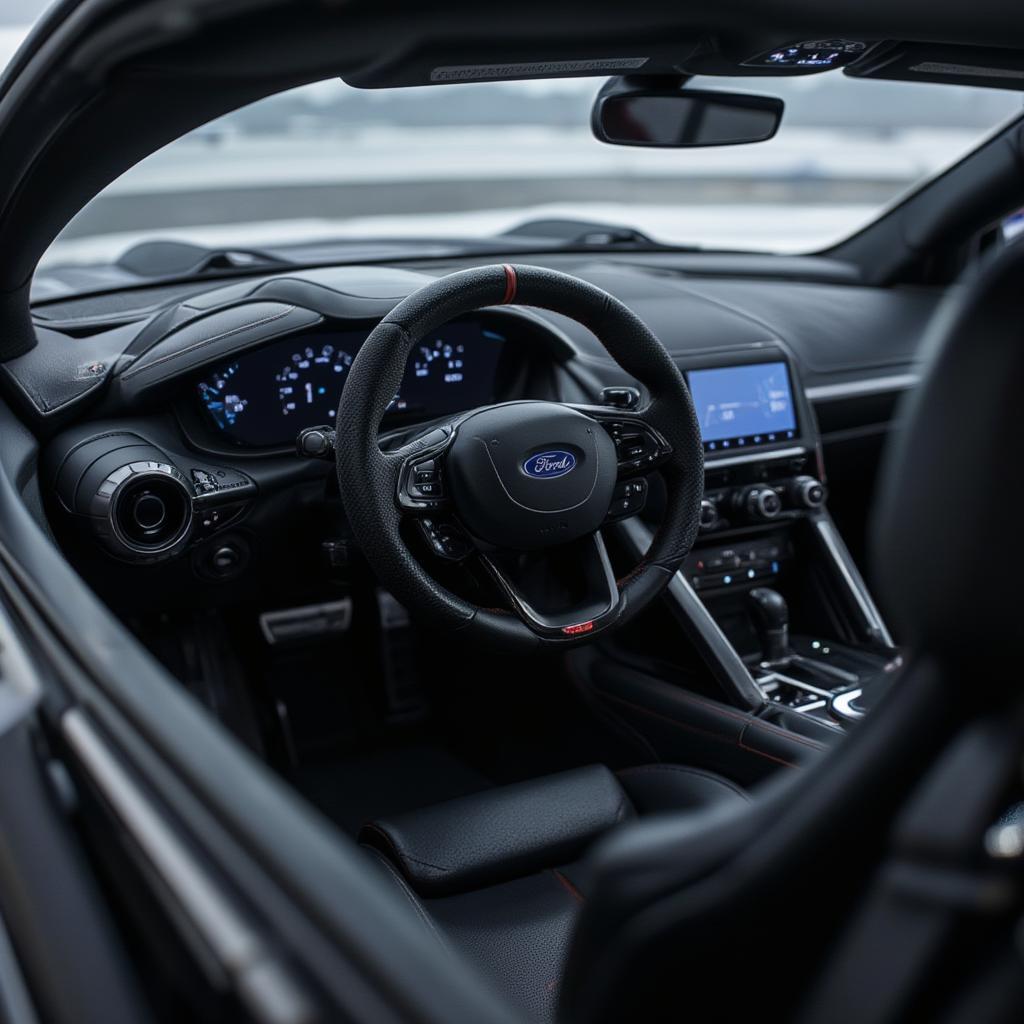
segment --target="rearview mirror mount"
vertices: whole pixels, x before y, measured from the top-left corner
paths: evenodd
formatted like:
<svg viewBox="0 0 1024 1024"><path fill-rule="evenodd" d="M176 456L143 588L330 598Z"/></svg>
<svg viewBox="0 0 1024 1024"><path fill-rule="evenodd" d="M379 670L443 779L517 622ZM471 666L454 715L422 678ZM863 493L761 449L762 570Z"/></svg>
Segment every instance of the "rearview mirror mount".
<svg viewBox="0 0 1024 1024"><path fill-rule="evenodd" d="M609 79L597 95L592 111L592 130L598 140L615 145L673 148L734 145L764 141L775 136L785 105L779 98L754 94L685 89L686 78L623 76Z"/></svg>

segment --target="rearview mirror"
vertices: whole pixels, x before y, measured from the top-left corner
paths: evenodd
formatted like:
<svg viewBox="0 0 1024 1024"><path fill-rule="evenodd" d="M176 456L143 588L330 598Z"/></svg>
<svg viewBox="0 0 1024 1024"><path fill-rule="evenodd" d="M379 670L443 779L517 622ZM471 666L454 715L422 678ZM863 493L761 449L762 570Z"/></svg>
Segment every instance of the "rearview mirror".
<svg viewBox="0 0 1024 1024"><path fill-rule="evenodd" d="M648 83L636 78L612 78L599 92L592 111L592 130L600 141L617 145L675 148L731 145L764 141L775 136L785 105L781 99L755 94L721 92L710 90L690 90L681 88L686 79L675 79L671 87Z"/></svg>

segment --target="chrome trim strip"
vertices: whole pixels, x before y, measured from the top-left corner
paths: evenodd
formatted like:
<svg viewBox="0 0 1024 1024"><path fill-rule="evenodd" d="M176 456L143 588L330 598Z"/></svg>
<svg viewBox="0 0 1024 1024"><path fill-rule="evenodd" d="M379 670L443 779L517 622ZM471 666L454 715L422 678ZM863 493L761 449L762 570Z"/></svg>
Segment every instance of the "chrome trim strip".
<svg viewBox="0 0 1024 1024"><path fill-rule="evenodd" d="M778 681L797 689L825 698L831 698L831 692L796 679L777 669L772 669L767 676L758 677L757 683L763 686L768 682Z"/></svg>
<svg viewBox="0 0 1024 1024"><path fill-rule="evenodd" d="M61 718L61 731L89 775L197 931L206 942L253 1018L265 1024L308 1024L317 1017L308 998L235 903L186 846L114 755L105 740L79 708L70 708Z"/></svg>
<svg viewBox="0 0 1024 1024"><path fill-rule="evenodd" d="M852 708L851 704L862 695L862 689L858 688L838 695L833 700L833 707L838 714L854 719L860 718L864 717L864 712Z"/></svg>
<svg viewBox="0 0 1024 1024"><path fill-rule="evenodd" d="M744 704L754 710L764 705L764 696L745 664L695 592L681 569L673 575L666 591L680 613L686 631L698 644L700 653L705 659L716 678ZM653 535L649 528L636 516L615 524L634 557L640 559L649 548Z"/></svg>
<svg viewBox="0 0 1024 1024"><path fill-rule="evenodd" d="M804 714L811 711L818 710L827 706L827 701L821 700L794 708L790 708L788 709L799 714Z"/></svg>
<svg viewBox="0 0 1024 1024"><path fill-rule="evenodd" d="M753 451L738 455L721 458L705 456L705 471L729 466L761 461L785 459L808 454L810 450L802 446L798 446L785 449L770 451Z"/></svg>
<svg viewBox="0 0 1024 1024"><path fill-rule="evenodd" d="M815 529L828 555L861 612L868 631L876 639L888 647L895 647L894 641L870 595L860 573L848 552L842 539L831 520L825 516L820 516L814 520Z"/></svg>
<svg viewBox="0 0 1024 1024"><path fill-rule="evenodd" d="M860 396L867 396L907 390L916 386L921 380L920 374L908 373L868 379L858 380L828 385L821 385L805 388L805 395L810 402L825 402Z"/></svg>

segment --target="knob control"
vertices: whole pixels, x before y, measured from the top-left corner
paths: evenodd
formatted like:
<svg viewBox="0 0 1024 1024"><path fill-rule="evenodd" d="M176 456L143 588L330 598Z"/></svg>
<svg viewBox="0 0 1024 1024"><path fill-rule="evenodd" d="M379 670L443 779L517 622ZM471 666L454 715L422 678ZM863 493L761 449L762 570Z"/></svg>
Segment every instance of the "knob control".
<svg viewBox="0 0 1024 1024"><path fill-rule="evenodd" d="M334 459L335 451L335 430L326 426L317 426L303 429L296 438L296 453L305 458L326 459Z"/></svg>
<svg viewBox="0 0 1024 1024"><path fill-rule="evenodd" d="M718 517L718 511L716 503L710 499L704 498L701 502L699 518L699 525L701 529L710 529L717 523Z"/></svg>
<svg viewBox="0 0 1024 1024"><path fill-rule="evenodd" d="M757 486L749 488L741 493L739 504L742 511L752 520L759 521L774 519L782 510L782 502L779 496L773 488L766 486Z"/></svg>
<svg viewBox="0 0 1024 1024"><path fill-rule="evenodd" d="M806 509L815 509L820 507L824 504L826 495L824 485L818 480L811 476L802 475L794 478L790 483L788 489L788 495L790 500L796 507Z"/></svg>

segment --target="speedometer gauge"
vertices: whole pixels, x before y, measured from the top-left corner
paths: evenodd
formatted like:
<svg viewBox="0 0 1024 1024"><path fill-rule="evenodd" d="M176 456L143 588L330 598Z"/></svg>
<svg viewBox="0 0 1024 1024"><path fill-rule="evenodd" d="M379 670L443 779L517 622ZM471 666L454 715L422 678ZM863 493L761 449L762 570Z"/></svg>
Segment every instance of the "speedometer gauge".
<svg viewBox="0 0 1024 1024"><path fill-rule="evenodd" d="M346 351L327 343L317 347L309 346L291 355L289 361L275 376L278 398L283 416L299 416L304 424L334 421L343 385L344 375L351 365L353 357Z"/></svg>
<svg viewBox="0 0 1024 1024"><path fill-rule="evenodd" d="M324 328L314 332L290 335L235 355L231 361L209 367L195 384L205 417L228 440L247 447L290 449L298 432L304 428L335 422L349 370L367 334L366 328L347 330ZM405 373L382 418L386 427L429 419L495 401L498 368L506 338L475 320L450 322L423 337L412 347Z"/></svg>
<svg viewBox="0 0 1024 1024"><path fill-rule="evenodd" d="M465 346L461 343L452 343L439 338L419 346L414 360L413 369L415 378L432 378L447 384L460 383L464 380L464 362Z"/></svg>

